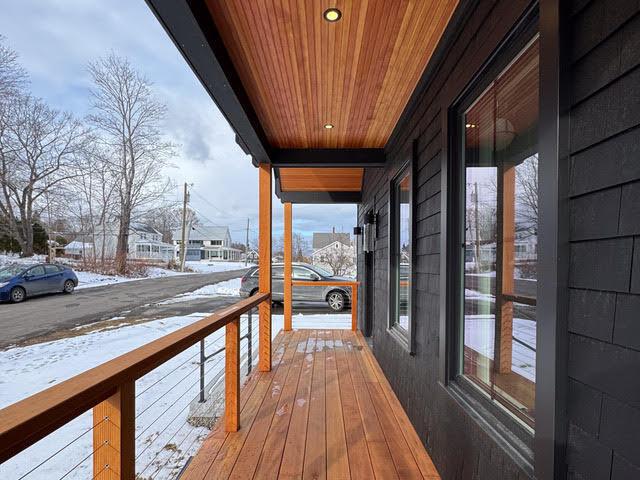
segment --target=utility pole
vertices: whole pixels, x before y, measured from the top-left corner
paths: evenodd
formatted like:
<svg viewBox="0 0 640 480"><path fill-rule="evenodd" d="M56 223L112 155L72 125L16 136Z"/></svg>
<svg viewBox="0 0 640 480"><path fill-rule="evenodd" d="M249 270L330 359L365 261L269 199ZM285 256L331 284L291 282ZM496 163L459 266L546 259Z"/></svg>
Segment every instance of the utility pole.
<svg viewBox="0 0 640 480"><path fill-rule="evenodd" d="M246 234L245 253L245 266L249 265L248 264L249 244L249 234L250 224L250 220L248 217L247 222Z"/></svg>
<svg viewBox="0 0 640 480"><path fill-rule="evenodd" d="M186 224L188 196L188 185L185 181L184 186L183 203L181 240L180 271L184 273L184 269L186 257Z"/></svg>

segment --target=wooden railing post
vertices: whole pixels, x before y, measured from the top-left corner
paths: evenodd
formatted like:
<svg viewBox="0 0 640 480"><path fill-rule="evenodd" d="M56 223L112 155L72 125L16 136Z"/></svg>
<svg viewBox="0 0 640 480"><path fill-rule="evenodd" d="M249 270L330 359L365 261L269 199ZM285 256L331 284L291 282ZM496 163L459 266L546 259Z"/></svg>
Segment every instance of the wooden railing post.
<svg viewBox="0 0 640 480"><path fill-rule="evenodd" d="M352 331L357 331L357 319L358 297L358 283L352 283L351 288L352 293L351 298L352 326Z"/></svg>
<svg viewBox="0 0 640 480"><path fill-rule="evenodd" d="M272 276L271 269L271 261L272 249L271 245L272 225L272 189L271 164L259 164L259 293L271 293ZM266 372L271 371L271 300L260 303L259 310L259 371Z"/></svg>
<svg viewBox="0 0 640 480"><path fill-rule="evenodd" d="M225 432L234 432L238 431L240 424L239 418L240 412L240 319L236 318L231 322L226 325L225 329Z"/></svg>
<svg viewBox="0 0 640 480"><path fill-rule="evenodd" d="M100 480L133 480L135 476L135 382L131 381L120 386L115 394L93 408L93 478Z"/></svg>
<svg viewBox="0 0 640 480"><path fill-rule="evenodd" d="M292 204L287 201L284 205L284 292L284 330L288 331L292 330Z"/></svg>

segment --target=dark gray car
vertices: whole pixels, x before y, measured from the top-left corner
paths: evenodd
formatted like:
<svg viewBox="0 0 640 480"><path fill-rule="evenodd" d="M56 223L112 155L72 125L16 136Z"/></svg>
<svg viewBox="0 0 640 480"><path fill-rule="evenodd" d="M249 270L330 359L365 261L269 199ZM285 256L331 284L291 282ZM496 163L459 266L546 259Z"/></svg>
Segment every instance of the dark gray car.
<svg viewBox="0 0 640 480"><path fill-rule="evenodd" d="M293 286L293 301L300 302L326 302L332 311L341 311L350 304L350 287L334 286ZM353 279L333 276L330 272L316 266L304 263L292 263L292 280L317 281L353 281ZM272 301L281 303L284 299L283 290L284 266L281 262L272 265ZM258 267L254 267L241 279L240 295L246 298L258 292Z"/></svg>

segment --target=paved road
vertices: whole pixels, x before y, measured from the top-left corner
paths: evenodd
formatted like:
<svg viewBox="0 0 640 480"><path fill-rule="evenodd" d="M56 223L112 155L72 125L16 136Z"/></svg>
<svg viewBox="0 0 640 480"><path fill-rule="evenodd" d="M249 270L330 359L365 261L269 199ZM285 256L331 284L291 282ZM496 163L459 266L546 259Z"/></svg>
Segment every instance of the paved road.
<svg viewBox="0 0 640 480"><path fill-rule="evenodd" d="M112 285L78 290L71 295L49 295L30 299L20 304L0 304L0 348L54 332L124 315L128 319L137 317L156 318L187 314L195 312L211 312L237 301L238 297L218 297L164 305L158 305L162 300L195 290L203 286L243 276L245 270L175 276L135 281Z"/></svg>

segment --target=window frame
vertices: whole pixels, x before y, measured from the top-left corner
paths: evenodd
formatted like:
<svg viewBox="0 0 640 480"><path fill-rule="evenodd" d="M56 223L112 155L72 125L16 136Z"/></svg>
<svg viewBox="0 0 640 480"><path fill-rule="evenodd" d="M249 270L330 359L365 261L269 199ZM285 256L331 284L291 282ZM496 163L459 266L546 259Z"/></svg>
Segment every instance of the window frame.
<svg viewBox="0 0 640 480"><path fill-rule="evenodd" d="M415 201L414 197L415 189L415 178L413 152L412 156L406 161L402 165L391 178L389 182L388 221L388 290L387 331L411 355L415 355L415 330L414 323L415 319L414 308L415 299L414 295L415 283L413 279L415 266L414 262L415 242L413 221L415 217L414 212ZM397 210L395 206L396 197L395 188L397 184L405 175L409 175L409 236L411 249L409 259L410 270L409 274L410 282L407 300L408 327L406 330L398 326L396 320L397 316L395 300L397 286L395 280L396 276L395 269L400 267L396 263L395 253L398 230L399 203Z"/></svg>
<svg viewBox="0 0 640 480"><path fill-rule="evenodd" d="M444 280L446 288L444 325L445 335L441 347L444 351L443 379L449 393L478 419L499 443L513 456L518 458L523 468L530 472L534 472L534 447L540 410L536 408L536 422L533 430L526 426L504 407L491 400L469 379L463 375L463 354L462 307L464 299L464 230L460 221L464 218L465 197L465 187L460 179L465 178L463 150L464 134L464 125L461 121L462 115L481 95L497 77L539 33L538 22L538 9L534 7L521 21L500 45L468 85L452 103L448 111L447 127L448 135L446 178L446 220L446 236L443 240L446 250ZM536 407L538 403L537 394L541 378L536 375ZM541 363L536 357L536 367ZM538 123L542 115L540 110ZM538 145L541 138L538 133Z"/></svg>

